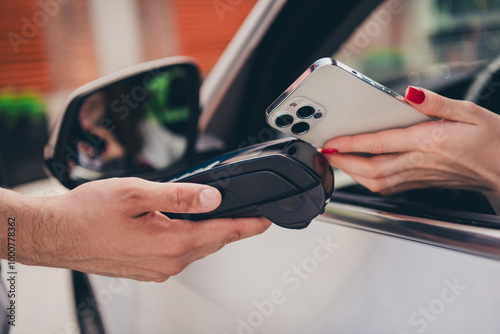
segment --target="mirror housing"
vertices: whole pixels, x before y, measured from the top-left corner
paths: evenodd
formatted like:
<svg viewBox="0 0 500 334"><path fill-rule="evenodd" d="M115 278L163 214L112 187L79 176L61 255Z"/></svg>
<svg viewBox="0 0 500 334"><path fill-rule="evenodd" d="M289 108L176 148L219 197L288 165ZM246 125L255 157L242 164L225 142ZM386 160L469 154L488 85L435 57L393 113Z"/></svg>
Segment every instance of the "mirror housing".
<svg viewBox="0 0 500 334"><path fill-rule="evenodd" d="M66 100L56 120L44 151L45 167L48 174L56 178L61 184L70 189L89 181L113 177L135 176L152 180L169 178L181 172L193 162L195 145L197 137L197 125L200 111L199 100L200 74L194 59L187 57L169 57L140 64L106 76L91 82L75 90Z"/></svg>

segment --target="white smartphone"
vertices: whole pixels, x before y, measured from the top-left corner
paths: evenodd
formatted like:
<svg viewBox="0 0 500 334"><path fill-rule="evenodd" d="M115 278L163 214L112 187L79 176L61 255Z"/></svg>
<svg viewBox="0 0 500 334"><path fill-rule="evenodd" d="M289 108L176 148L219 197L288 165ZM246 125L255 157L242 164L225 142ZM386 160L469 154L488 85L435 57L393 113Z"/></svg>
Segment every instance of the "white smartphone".
<svg viewBox="0 0 500 334"><path fill-rule="evenodd" d="M322 58L313 64L275 101L270 105L266 112L266 119L269 125L278 130L301 139L317 147L321 147L330 139L341 136L375 132L395 128L403 128L432 119L416 110L405 101L403 96L339 62L330 58Z"/></svg>

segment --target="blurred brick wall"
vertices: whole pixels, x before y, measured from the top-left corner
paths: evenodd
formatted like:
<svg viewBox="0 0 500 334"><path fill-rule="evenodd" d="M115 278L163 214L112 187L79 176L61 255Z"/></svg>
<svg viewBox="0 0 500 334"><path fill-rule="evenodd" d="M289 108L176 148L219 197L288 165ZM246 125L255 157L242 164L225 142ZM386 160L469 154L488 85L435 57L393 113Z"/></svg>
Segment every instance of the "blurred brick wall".
<svg viewBox="0 0 500 334"><path fill-rule="evenodd" d="M211 69L249 13L255 4L257 0L188 0L171 0L173 9L175 12L176 25L178 29L179 48L180 54L192 56L200 61L202 72L206 74Z"/></svg>
<svg viewBox="0 0 500 334"><path fill-rule="evenodd" d="M46 91L51 88L49 61L46 50L46 45L44 41L43 21L44 15L39 13L39 8L35 0L17 0L15 1L0 1L0 89L8 88L11 89L30 89Z"/></svg>
<svg viewBox="0 0 500 334"><path fill-rule="evenodd" d="M87 1L65 1L47 0L16 0L16 1L0 1L0 89L24 90L28 89L44 92L61 88L74 88L96 78L97 74L88 11Z"/></svg>
<svg viewBox="0 0 500 334"><path fill-rule="evenodd" d="M175 14L172 9L168 0L138 0L141 21L140 24L142 30L143 54L145 61L152 60L173 55L179 55L177 30L174 24L175 18Z"/></svg>
<svg viewBox="0 0 500 334"><path fill-rule="evenodd" d="M60 89L72 89L98 77L98 69L93 41L93 35L87 0L72 1L52 0L17 0L13 1L0 1L0 90L7 87L20 90L33 89L44 92ZM139 11L144 61L175 55L187 55L198 59L204 75L211 69L254 5L257 0L137 0ZM9 41L8 34L13 41Z"/></svg>

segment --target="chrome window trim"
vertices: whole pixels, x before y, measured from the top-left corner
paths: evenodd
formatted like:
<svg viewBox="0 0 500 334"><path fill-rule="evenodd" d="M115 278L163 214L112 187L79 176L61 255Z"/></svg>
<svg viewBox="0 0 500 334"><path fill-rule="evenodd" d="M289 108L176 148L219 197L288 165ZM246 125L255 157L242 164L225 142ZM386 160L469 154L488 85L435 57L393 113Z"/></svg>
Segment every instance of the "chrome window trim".
<svg viewBox="0 0 500 334"><path fill-rule="evenodd" d="M484 227L409 216L347 204L330 202L327 207L324 214L316 218L322 222L346 226L359 229L418 242L488 258L500 260L500 230Z"/></svg>

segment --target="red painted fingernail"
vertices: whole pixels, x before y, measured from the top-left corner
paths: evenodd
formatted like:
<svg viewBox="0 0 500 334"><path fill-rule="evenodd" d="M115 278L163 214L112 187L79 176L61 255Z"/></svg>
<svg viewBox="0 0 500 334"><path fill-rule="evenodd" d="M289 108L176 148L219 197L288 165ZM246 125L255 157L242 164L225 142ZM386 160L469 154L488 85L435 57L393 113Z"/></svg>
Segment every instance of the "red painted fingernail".
<svg viewBox="0 0 500 334"><path fill-rule="evenodd" d="M423 103L425 99L425 94L422 90L409 86L406 97L408 100L414 103L419 104Z"/></svg>
<svg viewBox="0 0 500 334"><path fill-rule="evenodd" d="M340 152L336 149L332 148L324 148L326 149L322 149L321 152L323 154L334 154Z"/></svg>

